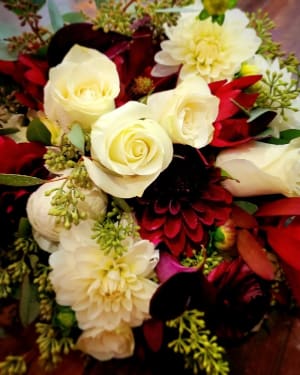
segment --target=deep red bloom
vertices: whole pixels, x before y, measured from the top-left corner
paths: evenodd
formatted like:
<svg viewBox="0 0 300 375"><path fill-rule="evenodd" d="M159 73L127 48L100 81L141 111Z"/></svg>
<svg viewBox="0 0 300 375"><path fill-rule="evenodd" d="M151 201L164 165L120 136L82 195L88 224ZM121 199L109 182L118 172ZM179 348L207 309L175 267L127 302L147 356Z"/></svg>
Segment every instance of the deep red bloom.
<svg viewBox="0 0 300 375"><path fill-rule="evenodd" d="M175 156L169 166L146 190L142 198L134 202L138 223L141 228L140 232L142 237L148 239L156 244L164 245L174 256L186 255L191 257L193 249L199 250L202 244L206 244L208 229L214 225L222 225L228 218L230 214L232 197L230 193L222 187L219 169L206 165L198 150L188 146L174 145L174 152Z"/></svg>
<svg viewBox="0 0 300 375"><path fill-rule="evenodd" d="M220 100L218 117L214 123L215 130L213 139L211 145L218 147L223 147L234 146L248 141L254 136L254 125L248 122L249 116L240 108L243 108L247 111L252 108L258 96L258 93L248 93L244 91L258 81L261 77L259 74L254 76L248 76L235 79L229 83L226 80L214 82L209 84L212 94L218 97ZM272 116L264 122L264 126L267 126L268 122L272 120Z"/></svg>
<svg viewBox="0 0 300 375"><path fill-rule="evenodd" d="M17 61L0 61L0 73L10 76L20 89L16 92L15 96L19 103L27 107L38 110L43 110L43 89L47 81L48 71L48 65L46 61L33 56L25 54L20 54Z"/></svg>
<svg viewBox="0 0 300 375"><path fill-rule="evenodd" d="M253 328L262 320L267 312L270 305L270 296L268 284L254 273L241 258L237 258L231 261L225 261L211 271L208 277L208 281L213 284L217 291L215 311L216 311L216 319L215 324L218 337L225 340L232 340L239 339L250 333Z"/></svg>
<svg viewBox="0 0 300 375"><path fill-rule="evenodd" d="M0 167L0 173L13 174L22 174L34 176L42 178L47 178L48 172L44 167L44 163L43 156L47 148L36 142L21 143L17 143L9 137L1 136L0 139L0 158L1 162ZM18 222L21 217L26 215L25 209L27 200L34 187L19 188L2 185L0 185L0 217L1 237L1 245L4 246L10 239L13 234L17 229Z"/></svg>

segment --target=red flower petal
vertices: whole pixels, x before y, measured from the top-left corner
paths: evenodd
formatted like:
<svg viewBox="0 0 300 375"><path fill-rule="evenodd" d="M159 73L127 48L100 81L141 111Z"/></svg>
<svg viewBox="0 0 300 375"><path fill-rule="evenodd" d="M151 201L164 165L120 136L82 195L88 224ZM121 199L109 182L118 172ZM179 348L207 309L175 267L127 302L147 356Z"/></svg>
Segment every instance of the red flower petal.
<svg viewBox="0 0 300 375"><path fill-rule="evenodd" d="M297 302L297 303L300 307L300 272L286 263L282 263L282 266L289 285L292 291L293 295L293 296Z"/></svg>
<svg viewBox="0 0 300 375"><path fill-rule="evenodd" d="M182 227L182 225L181 218L178 216L167 216L166 219L164 226L164 233L166 236L167 237L171 239L178 235Z"/></svg>
<svg viewBox="0 0 300 375"><path fill-rule="evenodd" d="M197 243L201 242L201 241L203 238L204 233L202 224L199 222L197 226L197 228L193 229L186 225L184 226L187 237L194 242Z"/></svg>
<svg viewBox="0 0 300 375"><path fill-rule="evenodd" d="M266 230L268 241L273 250L288 264L292 267L300 271L300 225L296 230L295 226L279 227L270 227L266 228Z"/></svg>
<svg viewBox="0 0 300 375"><path fill-rule="evenodd" d="M263 248L249 231L244 229L238 231L237 236L237 247L239 252L241 256L251 269L258 275L264 279L269 280L274 280L274 267Z"/></svg>
<svg viewBox="0 0 300 375"><path fill-rule="evenodd" d="M162 345L163 341L163 329L164 325L162 321L154 319L150 319L150 320L145 321L143 325L143 333L149 347L152 351L157 352L159 351Z"/></svg>
<svg viewBox="0 0 300 375"><path fill-rule="evenodd" d="M285 216L300 215L300 197L293 197L289 198L284 198L262 205L256 214L256 216Z"/></svg>
<svg viewBox="0 0 300 375"><path fill-rule="evenodd" d="M141 226L149 231L152 231L157 229L161 227L164 223L166 219L166 217L164 216L155 215L155 216L151 214L149 209L146 209L142 217L141 223L140 224Z"/></svg>
<svg viewBox="0 0 300 375"><path fill-rule="evenodd" d="M174 238L170 239L168 238L164 238L164 240L167 246L174 256L178 257L179 255L185 251L186 240L186 236L184 232L185 231L179 231L178 235Z"/></svg>
<svg viewBox="0 0 300 375"><path fill-rule="evenodd" d="M199 220L198 221L198 216L193 209L189 208L187 208L181 211L183 212L181 213L185 223L188 224L186 225L192 229L193 229L197 228Z"/></svg>

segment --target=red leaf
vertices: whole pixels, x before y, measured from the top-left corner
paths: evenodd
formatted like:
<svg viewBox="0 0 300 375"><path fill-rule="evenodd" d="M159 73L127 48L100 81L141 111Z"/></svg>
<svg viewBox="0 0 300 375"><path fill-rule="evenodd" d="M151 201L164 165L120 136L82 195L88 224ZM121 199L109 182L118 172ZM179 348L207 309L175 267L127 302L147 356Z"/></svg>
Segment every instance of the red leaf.
<svg viewBox="0 0 300 375"><path fill-rule="evenodd" d="M245 229L248 229L253 228L258 226L258 224L254 216L251 215L241 208L239 206L233 205L232 210L231 217L237 227Z"/></svg>
<svg viewBox="0 0 300 375"><path fill-rule="evenodd" d="M290 198L283 198L273 202L267 203L261 207L260 208L256 214L256 216L287 216L300 215L300 197L292 197Z"/></svg>
<svg viewBox="0 0 300 375"><path fill-rule="evenodd" d="M300 226L296 229L293 225L285 227L267 227L266 230L268 241L273 250L288 264L292 267L300 271Z"/></svg>
<svg viewBox="0 0 300 375"><path fill-rule="evenodd" d="M274 268L266 253L263 248L249 231L244 229L238 231L237 236L237 244L238 250L241 256L248 265L256 274L264 279L269 280L274 280Z"/></svg>

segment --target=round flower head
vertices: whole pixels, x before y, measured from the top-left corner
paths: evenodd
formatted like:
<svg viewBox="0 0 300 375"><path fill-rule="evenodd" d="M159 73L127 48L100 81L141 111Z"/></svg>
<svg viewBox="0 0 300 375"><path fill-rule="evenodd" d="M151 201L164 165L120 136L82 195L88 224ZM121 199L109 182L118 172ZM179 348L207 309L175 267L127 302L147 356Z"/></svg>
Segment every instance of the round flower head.
<svg viewBox="0 0 300 375"><path fill-rule="evenodd" d="M33 234L35 239L43 250L51 252L55 250L58 242L60 233L64 228L63 223L58 223L55 216L49 215L49 211L52 207L51 202L54 194L46 194L53 189L60 189L65 182L64 178L48 182L42 185L30 196L26 207L28 218L33 228ZM106 211L107 202L107 198L106 194L95 186L90 189L81 189L81 191L84 195L85 199L78 202L78 209L85 212L87 214L87 218L97 219L104 215ZM68 190L68 188L64 186L64 190ZM64 176L67 176L67 172Z"/></svg>
<svg viewBox="0 0 300 375"><path fill-rule="evenodd" d="M61 233L58 251L52 254L49 261L52 268L50 278L56 293L57 302L62 305L70 306L75 312L79 326L82 330L93 329L113 331L123 322L132 327L141 325L149 316L149 302L158 285L149 279L158 260L158 256L153 244L146 240L127 238L124 242L125 251L123 255L117 256L113 253L107 253L91 238L94 221L87 220L82 222L77 226Z"/></svg>
<svg viewBox="0 0 300 375"><path fill-rule="evenodd" d="M159 65L154 68L153 75L165 75L166 70L161 68L161 66L170 67L173 71L182 66L180 76L183 80L188 74L195 73L201 76L208 82L226 79L232 79L235 73L239 71L242 63L253 56L257 50L261 42L253 29L247 27L249 21L245 13L238 9L226 11L224 23L221 26L210 18L204 20L200 20L195 12L190 12L182 14L176 26L166 26L166 33L168 40L162 42L161 45L162 50L156 54L155 59Z"/></svg>

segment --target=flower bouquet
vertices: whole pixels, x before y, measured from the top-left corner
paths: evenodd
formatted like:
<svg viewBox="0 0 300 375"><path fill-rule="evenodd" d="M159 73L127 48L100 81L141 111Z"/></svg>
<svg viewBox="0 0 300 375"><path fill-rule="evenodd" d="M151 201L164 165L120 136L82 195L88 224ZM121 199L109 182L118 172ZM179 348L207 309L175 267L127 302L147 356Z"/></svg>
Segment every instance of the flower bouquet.
<svg viewBox="0 0 300 375"><path fill-rule="evenodd" d="M54 1L47 1L51 26L41 26L39 10L46 1L2 1L6 8L18 16L22 25L28 26L22 34L5 38L6 48L0 62L1 97L0 164L0 322L2 346L0 374L95 374L102 373L98 364L107 364L106 373L135 373L130 366L135 363L143 374L178 373L227 374L231 372L225 348L240 343L262 328L274 309L291 309L300 302L299 284L300 179L299 175L300 129L299 63L294 55L283 54L279 45L272 40L270 31L273 25L267 15L261 12L247 14L238 8L235 0L192 2L188 0L128 1L96 1L92 10L61 14Z"/></svg>

